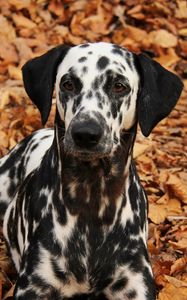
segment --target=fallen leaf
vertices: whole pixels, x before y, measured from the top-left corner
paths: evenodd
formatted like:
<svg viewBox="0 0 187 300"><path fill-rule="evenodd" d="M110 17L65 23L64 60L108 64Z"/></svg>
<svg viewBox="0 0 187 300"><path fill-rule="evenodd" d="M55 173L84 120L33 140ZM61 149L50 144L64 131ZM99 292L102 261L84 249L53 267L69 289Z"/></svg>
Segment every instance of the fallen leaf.
<svg viewBox="0 0 187 300"><path fill-rule="evenodd" d="M7 135L4 131L0 131L0 143L3 147L7 148L9 144L9 140Z"/></svg>
<svg viewBox="0 0 187 300"><path fill-rule="evenodd" d="M187 28L183 28L183 29L178 30L178 34L181 36L187 37Z"/></svg>
<svg viewBox="0 0 187 300"><path fill-rule="evenodd" d="M31 29L32 29L36 28L36 24L34 22L20 14L14 14L13 13L12 18L14 22L17 27L25 27Z"/></svg>
<svg viewBox="0 0 187 300"><path fill-rule="evenodd" d="M163 204L156 204L158 205L150 203L149 205L148 216L151 220L153 223L158 224L164 222L166 218L167 214L167 206Z"/></svg>
<svg viewBox="0 0 187 300"><path fill-rule="evenodd" d="M176 287L178 288L183 287L187 287L187 282L182 281L175 278L171 276L165 275L166 280L170 283L171 283Z"/></svg>
<svg viewBox="0 0 187 300"><path fill-rule="evenodd" d="M182 238L181 240L177 242L169 241L169 244L173 246L174 248L175 249L182 250L186 251L187 247L187 238Z"/></svg>
<svg viewBox="0 0 187 300"><path fill-rule="evenodd" d="M177 37L173 34L164 29L158 29L160 30L152 31L149 34L149 38L151 42L151 43L162 47L162 48L166 48L175 47L177 44Z"/></svg>
<svg viewBox="0 0 187 300"><path fill-rule="evenodd" d="M168 283L168 285L167 283L161 292L160 292L158 296L158 300L186 300L187 292L187 287L181 287L179 288L170 283Z"/></svg>
<svg viewBox="0 0 187 300"><path fill-rule="evenodd" d="M179 177L173 174L170 174L168 179L165 184L165 186L168 190L169 193L174 195L180 200L184 203L187 204L187 190L186 186Z"/></svg>
<svg viewBox="0 0 187 300"><path fill-rule="evenodd" d="M171 267L170 275L175 274L173 273L178 272L181 271L185 266L186 268L187 262L187 257L185 256L186 257L182 257L178 259L177 259Z"/></svg>
<svg viewBox="0 0 187 300"><path fill-rule="evenodd" d="M133 157L136 158L141 155L149 148L150 148L150 145L148 144L141 144L137 142L136 142L134 146L133 153Z"/></svg>
<svg viewBox="0 0 187 300"><path fill-rule="evenodd" d="M8 68L8 70L10 78L18 80L22 80L22 74L21 69L12 65L9 65Z"/></svg>
<svg viewBox="0 0 187 300"><path fill-rule="evenodd" d="M137 42L141 42L140 41L148 39L148 33L147 35L146 31L136 27L128 25L126 25L124 31L126 36L127 36L133 40Z"/></svg>
<svg viewBox="0 0 187 300"><path fill-rule="evenodd" d="M12 42L15 39L16 35L15 29L9 21L4 16L0 15L0 40L4 39L4 40L8 42Z"/></svg>
<svg viewBox="0 0 187 300"><path fill-rule="evenodd" d="M177 3L178 9L176 9L175 14L176 18L182 19L186 19L187 17L187 2L185 1L178 0Z"/></svg>
<svg viewBox="0 0 187 300"><path fill-rule="evenodd" d="M166 68L168 68L172 66L172 65L177 63L180 59L180 57L176 54L175 49L171 48L168 48L167 53L155 59L158 62Z"/></svg>

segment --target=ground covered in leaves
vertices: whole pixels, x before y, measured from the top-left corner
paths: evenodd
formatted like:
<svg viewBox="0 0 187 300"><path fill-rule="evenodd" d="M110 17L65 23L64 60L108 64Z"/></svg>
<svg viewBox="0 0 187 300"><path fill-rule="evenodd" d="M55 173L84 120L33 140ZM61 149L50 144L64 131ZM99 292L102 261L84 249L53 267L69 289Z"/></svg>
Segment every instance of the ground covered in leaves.
<svg viewBox="0 0 187 300"><path fill-rule="evenodd" d="M170 70L177 73L184 81L184 90L180 100L170 116L156 127L149 138L144 138L139 131L134 152L140 176L149 198L149 236L148 243L152 265L158 292L158 300L187 300L187 175L186 171L187 165L187 108L186 104L187 84L187 2L182 0L157 0L153 1L145 0L128 0L124 1L116 0L76 0L53 0L49 1L43 0L1 0L0 11L0 156L4 155L19 141L33 131L41 127L39 113L27 97L23 88L21 72L21 67L27 60L43 53L50 48L60 43L66 43L74 45L88 41L104 41L116 43L138 53L141 51L148 54ZM0 231L0 299L11 299L16 274L7 256L4 240ZM54 106L49 121L47 126L53 126Z"/></svg>

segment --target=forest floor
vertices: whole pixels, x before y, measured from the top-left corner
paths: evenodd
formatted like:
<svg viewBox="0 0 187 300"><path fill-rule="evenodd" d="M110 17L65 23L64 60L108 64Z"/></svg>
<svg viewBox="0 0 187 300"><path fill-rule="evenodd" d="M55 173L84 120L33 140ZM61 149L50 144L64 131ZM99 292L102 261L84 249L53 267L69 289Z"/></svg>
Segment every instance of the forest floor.
<svg viewBox="0 0 187 300"><path fill-rule="evenodd" d="M178 103L168 118L159 123L148 138L143 137L139 130L137 137L134 153L140 177L148 195L149 203L149 233L148 246L158 294L158 300L187 300L187 156L187 106L186 102L187 94L187 2L182 0L157 0L153 1L145 0L128 0L124 1L114 0L76 0L52 1L40 0L33 1L27 0L1 0L0 11L0 157L6 154L15 144L35 130L41 128L40 116L37 110L28 98L23 88L21 67L27 60L43 53L52 47L61 43L66 43L74 45L90 41L103 41L115 43L137 53L144 52L159 62L165 67L179 75L184 82L184 90ZM0 300L11 299L16 277L15 271L8 257L2 234L2 229L0 229ZM54 104L52 111L47 126L53 126L54 110Z"/></svg>

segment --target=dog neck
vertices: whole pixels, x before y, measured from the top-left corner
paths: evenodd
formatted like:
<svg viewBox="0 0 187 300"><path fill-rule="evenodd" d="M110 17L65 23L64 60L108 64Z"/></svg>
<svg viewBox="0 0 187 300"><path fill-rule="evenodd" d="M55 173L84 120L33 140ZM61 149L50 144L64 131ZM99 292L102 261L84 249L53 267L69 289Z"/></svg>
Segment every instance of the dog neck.
<svg viewBox="0 0 187 300"><path fill-rule="evenodd" d="M102 222L107 223L111 223L114 218L118 199L121 199L124 194L127 187L126 183L130 173L132 158L132 153L136 132L136 124L128 131L121 133L121 145L117 147L113 154L109 157L99 159L91 161L83 161L77 157L64 153L63 140L65 130L63 122L57 118L55 126L55 137L54 144L58 157L59 170L62 184L62 196L66 206L71 214L76 215L76 214L87 215L91 212L92 216L98 217L98 215L102 216Z"/></svg>

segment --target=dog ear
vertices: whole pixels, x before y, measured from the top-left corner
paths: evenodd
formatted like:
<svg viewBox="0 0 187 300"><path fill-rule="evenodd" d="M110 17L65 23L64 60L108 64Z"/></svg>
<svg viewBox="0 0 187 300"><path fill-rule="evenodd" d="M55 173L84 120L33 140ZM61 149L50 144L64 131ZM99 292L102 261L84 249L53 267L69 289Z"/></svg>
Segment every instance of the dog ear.
<svg viewBox="0 0 187 300"><path fill-rule="evenodd" d="M22 69L23 75L23 80L26 92L33 102L36 105L40 112L43 126L46 123L49 115L52 103L52 98L54 86L56 78L56 74L59 63L62 61L70 47L66 45L60 45L60 46L53 48L43 55L32 59L25 64Z"/></svg>
<svg viewBox="0 0 187 300"><path fill-rule="evenodd" d="M137 56L138 58L138 62L140 74L141 84L140 91L138 99L137 108L138 119L140 126L142 132L144 136L148 136L157 123L167 116L171 111L174 107L182 91L183 85L182 81L174 74L163 68L160 64L144 55L141 54Z"/></svg>

